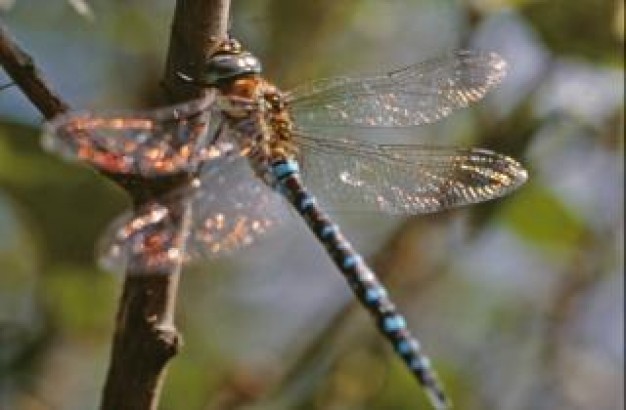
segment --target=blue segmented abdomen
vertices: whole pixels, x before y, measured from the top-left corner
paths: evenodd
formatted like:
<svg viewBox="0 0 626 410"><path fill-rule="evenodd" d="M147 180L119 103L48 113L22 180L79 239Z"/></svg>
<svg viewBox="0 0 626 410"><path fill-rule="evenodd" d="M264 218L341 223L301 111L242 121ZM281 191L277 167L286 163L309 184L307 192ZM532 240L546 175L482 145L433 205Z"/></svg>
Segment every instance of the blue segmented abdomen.
<svg viewBox="0 0 626 410"><path fill-rule="evenodd" d="M374 273L365 263L326 213L320 209L315 199L306 189L300 180L298 163L289 159L273 163L271 170L280 190L303 218L311 230L325 247L329 255L342 273L356 297L368 310L374 318L380 331L392 345L394 349L425 389L432 405L437 409L449 409L450 405L446 396L428 359L421 351L420 345L408 329L405 319L391 301L386 290Z"/></svg>

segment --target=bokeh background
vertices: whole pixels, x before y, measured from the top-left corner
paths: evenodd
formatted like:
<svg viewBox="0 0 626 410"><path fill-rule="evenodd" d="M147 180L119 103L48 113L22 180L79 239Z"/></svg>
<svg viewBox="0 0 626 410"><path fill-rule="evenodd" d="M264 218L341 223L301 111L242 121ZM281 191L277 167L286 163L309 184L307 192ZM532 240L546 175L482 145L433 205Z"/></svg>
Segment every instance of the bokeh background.
<svg viewBox="0 0 626 410"><path fill-rule="evenodd" d="M508 60L511 70L504 84L485 101L438 124L397 134L398 139L487 147L513 156L529 167L530 182L506 199L440 214L403 218L354 212L336 215L344 230L381 273L436 366L459 410L615 410L624 408L623 146L624 118L624 2L617 0L316 0L234 0L231 32L263 60L267 76L285 88L321 76L382 72L460 48L495 50ZM184 350L171 362L160 408L164 410L271 409L351 409L398 410L427 408L424 397L361 310L356 309L341 277L303 225L291 217L286 229L237 255L186 270L180 291L177 323L185 338ZM130 204L121 191L91 170L46 154L39 145L41 117L16 87L0 90L0 410L96 409L106 370L121 279L97 268L93 246L107 223ZM98 109L147 107L157 105L174 1L32 0L0 0L1 18L59 91L75 108ZM0 85L10 80L1 72Z"/></svg>

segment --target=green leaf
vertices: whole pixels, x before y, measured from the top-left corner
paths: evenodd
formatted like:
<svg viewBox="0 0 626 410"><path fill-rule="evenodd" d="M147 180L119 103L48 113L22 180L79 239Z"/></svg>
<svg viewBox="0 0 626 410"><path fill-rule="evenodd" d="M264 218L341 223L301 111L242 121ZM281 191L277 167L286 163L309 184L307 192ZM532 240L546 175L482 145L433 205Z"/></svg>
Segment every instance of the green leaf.
<svg viewBox="0 0 626 410"><path fill-rule="evenodd" d="M592 60L598 60L623 67L623 37L621 40L616 24L620 12L614 1L604 0L552 0L550 1L535 1L528 4L522 11L530 21L534 29L538 31L546 44L554 51L560 54L568 54L586 58Z"/></svg>

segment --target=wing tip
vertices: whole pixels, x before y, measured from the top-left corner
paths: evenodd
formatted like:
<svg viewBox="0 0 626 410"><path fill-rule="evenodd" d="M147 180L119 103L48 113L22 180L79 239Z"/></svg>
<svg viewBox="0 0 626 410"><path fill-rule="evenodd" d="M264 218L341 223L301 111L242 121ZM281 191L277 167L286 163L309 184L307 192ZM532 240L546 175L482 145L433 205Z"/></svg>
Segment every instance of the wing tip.
<svg viewBox="0 0 626 410"><path fill-rule="evenodd" d="M487 55L489 63L488 64L491 69L490 73L490 77L491 81L495 84L499 84L504 78L507 74L509 66L506 60L496 52L488 52Z"/></svg>
<svg viewBox="0 0 626 410"><path fill-rule="evenodd" d="M517 160L509 156L485 149L477 148L471 148L470 153L479 155L475 161L481 162L486 160L491 163L492 168L496 173L493 180L501 187L503 191L500 196L504 195L518 188L527 182L529 175L525 167Z"/></svg>
<svg viewBox="0 0 626 410"><path fill-rule="evenodd" d="M500 154L501 160L505 163L504 172L512 179L511 188L515 189L527 182L528 178L528 172L519 161L508 156Z"/></svg>
<svg viewBox="0 0 626 410"><path fill-rule="evenodd" d="M485 69L484 74L487 80L488 85L496 85L500 83L508 73L509 65L505 59L501 55L496 52L477 49L469 49L467 50L459 50L455 52L456 57L460 60L461 64L468 64L472 66L476 69Z"/></svg>

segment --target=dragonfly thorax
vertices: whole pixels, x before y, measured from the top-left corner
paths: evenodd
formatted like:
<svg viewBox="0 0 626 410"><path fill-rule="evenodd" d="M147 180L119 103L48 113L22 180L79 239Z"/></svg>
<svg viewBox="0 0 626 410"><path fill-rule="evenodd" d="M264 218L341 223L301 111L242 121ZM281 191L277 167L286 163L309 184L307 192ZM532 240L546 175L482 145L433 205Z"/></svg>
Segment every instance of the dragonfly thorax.
<svg viewBox="0 0 626 410"><path fill-rule="evenodd" d="M293 140L293 127L283 93L275 86L258 75L248 75L220 83L219 89L223 97L221 101L221 108L228 119L232 128L238 132L239 143L253 163L253 167L261 174L271 164L275 162L294 158L297 154L297 150Z"/></svg>

